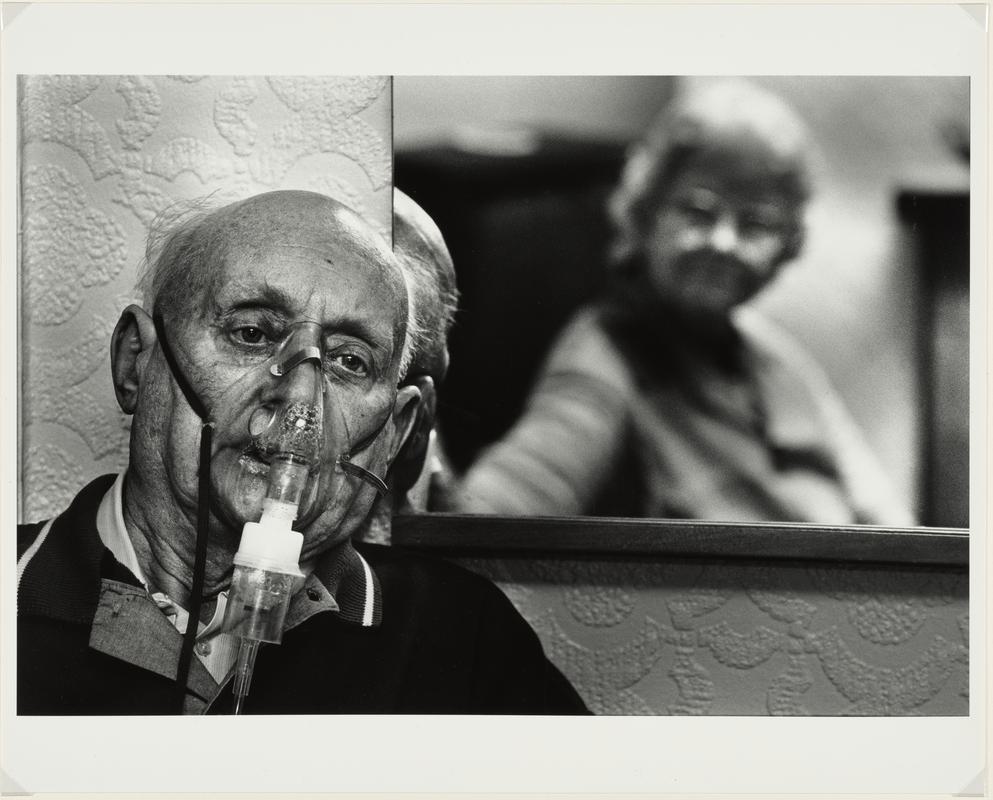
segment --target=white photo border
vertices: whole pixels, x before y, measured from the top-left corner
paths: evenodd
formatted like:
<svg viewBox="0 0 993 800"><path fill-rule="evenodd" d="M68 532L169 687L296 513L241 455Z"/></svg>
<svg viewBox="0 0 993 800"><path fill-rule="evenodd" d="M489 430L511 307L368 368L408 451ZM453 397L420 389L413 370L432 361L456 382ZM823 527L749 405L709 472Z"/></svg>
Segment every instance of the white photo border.
<svg viewBox="0 0 993 800"><path fill-rule="evenodd" d="M421 4L250 5L38 3L3 6L2 65L2 262L0 294L6 324L0 397L4 461L0 493L6 530L12 531L16 508L17 288L17 162L16 75L56 73L221 74L457 74L966 75L971 78L972 168L971 507L971 714L960 718L594 718L590 719L473 717L60 718L14 717L14 537L2 537L2 792L467 792L878 793L953 794L983 791L986 728L987 395L988 95L986 5L885 5Z"/></svg>

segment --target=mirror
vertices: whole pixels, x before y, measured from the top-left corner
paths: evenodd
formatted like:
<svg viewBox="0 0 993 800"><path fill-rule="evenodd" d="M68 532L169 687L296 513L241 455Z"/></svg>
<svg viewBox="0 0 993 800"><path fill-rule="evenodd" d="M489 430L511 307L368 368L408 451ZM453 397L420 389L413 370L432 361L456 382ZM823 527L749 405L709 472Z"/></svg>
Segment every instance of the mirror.
<svg viewBox="0 0 993 800"><path fill-rule="evenodd" d="M968 79L962 78L785 76L749 79L748 84L781 99L806 125L811 195L803 216L803 247L746 307L751 318L767 321L826 384L803 379L809 397L797 401L781 371L764 372L759 434L741 437L726 425L670 416L674 402L625 361L631 349L587 347L602 363L582 366L584 375L632 374L626 416L643 424L611 430L609 450L581 452L586 477L574 506L564 511L552 481L531 482L536 495L553 494L554 502L491 507L495 514L524 513L703 518L719 521L951 526L968 526ZM705 91L719 79L672 77L399 77L394 80L394 180L438 222L455 262L462 302L450 340L451 368L439 395L439 432L444 454L456 474L463 474L514 431L564 327L613 285L608 254L618 235L606 210L633 144L644 137L660 110L688 93ZM500 468L514 480L531 474L528 461L547 445L527 427ZM712 402L755 406L755 396L734 397L734 381L713 391ZM836 412L848 419L838 443L821 428ZM633 348L650 361L660 349L641 332ZM599 409L590 401L587 408L566 412L564 441L569 441L576 417ZM659 457L648 435L653 428L663 442L676 437L675 450ZM819 407L816 425L804 413L804 402ZM657 336L671 345L680 336ZM478 510L455 503L450 510Z"/></svg>

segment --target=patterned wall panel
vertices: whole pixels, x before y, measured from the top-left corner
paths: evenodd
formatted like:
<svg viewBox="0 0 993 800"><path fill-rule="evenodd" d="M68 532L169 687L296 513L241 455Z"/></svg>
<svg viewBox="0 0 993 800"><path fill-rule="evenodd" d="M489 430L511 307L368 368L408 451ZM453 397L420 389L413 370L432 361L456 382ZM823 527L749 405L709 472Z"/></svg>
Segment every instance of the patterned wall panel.
<svg viewBox="0 0 993 800"><path fill-rule="evenodd" d="M109 378L109 338L121 309L134 299L133 285L150 221L161 210L180 200L212 194L221 202L279 188L309 189L333 195L365 215L384 236L389 234L391 206L391 97L388 77L280 77L32 75L19 80L20 157L21 353L22 399L21 414L22 520L40 519L59 511L87 479L125 466L129 420L118 410Z"/></svg>
<svg viewBox="0 0 993 800"><path fill-rule="evenodd" d="M538 633L547 652L597 714L720 715L968 715L968 589L966 573L938 569L681 560L664 563L582 560L471 559L461 563L496 581Z"/></svg>

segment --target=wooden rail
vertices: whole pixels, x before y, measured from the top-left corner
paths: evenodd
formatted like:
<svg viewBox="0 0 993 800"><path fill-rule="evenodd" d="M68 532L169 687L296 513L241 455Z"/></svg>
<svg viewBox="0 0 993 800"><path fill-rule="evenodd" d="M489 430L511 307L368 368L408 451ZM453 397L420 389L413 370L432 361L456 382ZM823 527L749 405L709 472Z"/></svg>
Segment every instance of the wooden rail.
<svg viewBox="0 0 993 800"><path fill-rule="evenodd" d="M430 513L398 516L393 520L393 545L455 556L497 556L630 557L639 558L670 557L883 563L934 566L966 571L969 563L969 531L962 529L940 528L888 528L868 526L829 526L783 523L759 523L747 524L675 520L577 517L513 517Z"/></svg>

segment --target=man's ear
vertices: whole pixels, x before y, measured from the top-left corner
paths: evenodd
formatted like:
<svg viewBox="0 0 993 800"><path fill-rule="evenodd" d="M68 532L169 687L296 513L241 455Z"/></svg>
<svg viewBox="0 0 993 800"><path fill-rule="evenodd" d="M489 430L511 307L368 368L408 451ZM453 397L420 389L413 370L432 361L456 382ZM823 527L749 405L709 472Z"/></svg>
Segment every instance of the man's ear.
<svg viewBox="0 0 993 800"><path fill-rule="evenodd" d="M395 401L392 418L393 422L393 440L390 447L389 460L391 465L414 429L424 397L422 393L423 381L419 380L399 387ZM430 385L430 391L433 397L433 382L428 376L426 380Z"/></svg>
<svg viewBox="0 0 993 800"><path fill-rule="evenodd" d="M399 494L403 494L413 486L419 477L426 459L431 433L434 426L437 397L435 386L432 377L425 375L421 375L411 379L411 383L420 390L420 398L416 412L410 426L409 432L392 462L389 473L391 477L390 484Z"/></svg>
<svg viewBox="0 0 993 800"><path fill-rule="evenodd" d="M123 311L112 335L111 348L111 363L113 382L118 403L125 413L133 414L136 407L142 371L147 358L141 359L142 354L149 354L157 339L154 324L151 317L144 309L132 304Z"/></svg>

